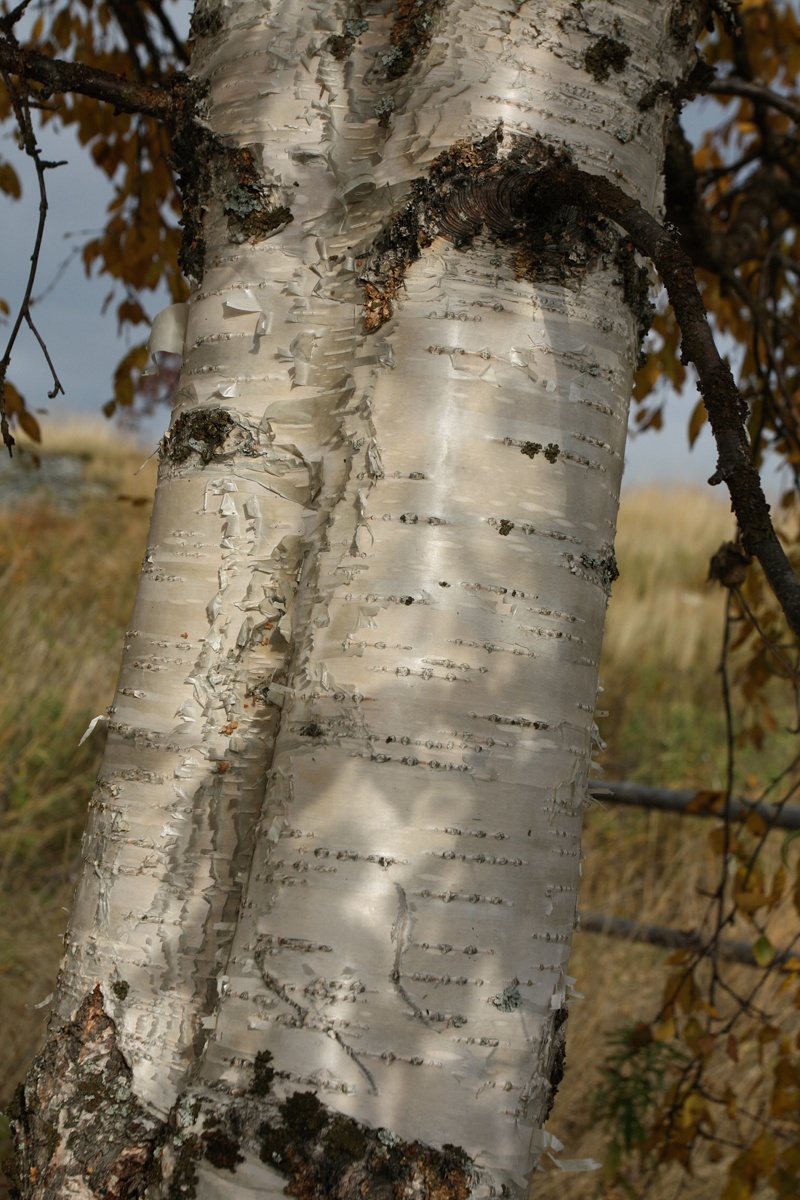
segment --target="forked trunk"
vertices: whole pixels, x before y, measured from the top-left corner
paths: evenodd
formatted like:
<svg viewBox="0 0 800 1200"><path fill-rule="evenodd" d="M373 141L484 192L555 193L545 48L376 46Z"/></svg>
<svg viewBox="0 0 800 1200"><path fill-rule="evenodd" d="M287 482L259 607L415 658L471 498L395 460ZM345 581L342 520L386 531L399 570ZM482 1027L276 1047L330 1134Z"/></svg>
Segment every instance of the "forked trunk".
<svg viewBox="0 0 800 1200"><path fill-rule="evenodd" d="M666 114L693 61L695 9L688 3L484 3L432 0L386 5L202 3L195 17L194 76L208 85L206 124L227 150L199 137L189 200L206 208L203 276L189 303L183 377L163 455L150 539L84 849L85 865L67 944L50 1044L31 1074L19 1113L21 1190L30 1195L251 1195L352 1196L411 1186L440 1197L524 1192L563 1067L564 1026L572 988L567 963L575 916L602 627L614 566L613 546L631 382L640 342L644 284L624 238L574 209L522 214L515 184L567 149L579 167L618 180L651 211L657 206ZM196 223L189 265L199 274L203 249Z"/></svg>

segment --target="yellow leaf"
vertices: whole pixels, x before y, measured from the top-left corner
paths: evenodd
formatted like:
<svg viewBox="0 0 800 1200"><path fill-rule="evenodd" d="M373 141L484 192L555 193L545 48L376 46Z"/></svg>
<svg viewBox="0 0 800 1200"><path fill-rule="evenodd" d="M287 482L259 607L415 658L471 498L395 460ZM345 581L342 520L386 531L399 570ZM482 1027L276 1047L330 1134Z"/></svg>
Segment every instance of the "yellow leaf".
<svg viewBox="0 0 800 1200"><path fill-rule="evenodd" d="M708 419L708 415L703 401L699 400L695 406L689 421L688 432L688 438L690 447L692 447Z"/></svg>
<svg viewBox="0 0 800 1200"><path fill-rule="evenodd" d="M775 949L767 937L763 934L756 942L753 947L753 956L758 966L766 967L771 963L775 956Z"/></svg>
<svg viewBox="0 0 800 1200"><path fill-rule="evenodd" d="M668 1041L675 1037L676 1029L674 1018L670 1017L666 1017L655 1025L653 1029L654 1038L658 1041Z"/></svg>
<svg viewBox="0 0 800 1200"><path fill-rule="evenodd" d="M39 443L41 442L41 433L39 423L32 414L25 409L23 409L17 413L17 419L21 428L32 441Z"/></svg>
<svg viewBox="0 0 800 1200"><path fill-rule="evenodd" d="M25 403L24 399L13 384L6 379L4 391L5 395L5 406L6 412L9 416L18 414L25 409Z"/></svg>
<svg viewBox="0 0 800 1200"><path fill-rule="evenodd" d="M683 1102L680 1112L680 1123L683 1128L694 1128L708 1116L708 1111L706 1099L699 1091L691 1091Z"/></svg>
<svg viewBox="0 0 800 1200"><path fill-rule="evenodd" d="M700 812L710 812L719 811L723 805L724 801L724 793L720 791L708 790L701 790L696 792L687 805L687 812L695 813Z"/></svg>
<svg viewBox="0 0 800 1200"><path fill-rule="evenodd" d="M734 894L735 905L743 912L749 914L755 912L764 907L768 904L768 898L763 892L754 892L736 891Z"/></svg>
<svg viewBox="0 0 800 1200"><path fill-rule="evenodd" d="M761 837L767 830L767 824L763 817L755 810L751 810L746 817L744 824L746 829L755 837Z"/></svg>
<svg viewBox="0 0 800 1200"><path fill-rule="evenodd" d="M753 1194L752 1189L748 1181L732 1169L732 1173L729 1177L722 1193L721 1200L750 1200Z"/></svg>
<svg viewBox="0 0 800 1200"><path fill-rule="evenodd" d="M21 196L21 186L16 172L9 162L0 162L0 191L17 199Z"/></svg>

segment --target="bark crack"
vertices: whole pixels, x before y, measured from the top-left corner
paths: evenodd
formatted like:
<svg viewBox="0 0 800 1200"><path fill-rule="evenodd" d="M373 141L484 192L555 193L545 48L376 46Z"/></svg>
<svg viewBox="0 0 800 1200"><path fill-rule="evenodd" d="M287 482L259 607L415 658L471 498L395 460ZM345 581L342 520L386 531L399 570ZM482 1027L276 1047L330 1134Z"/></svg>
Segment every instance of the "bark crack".
<svg viewBox="0 0 800 1200"><path fill-rule="evenodd" d="M401 982L401 967L402 959L411 942L411 934L413 919L408 903L405 891L399 883L395 882L398 899L398 910L391 931L391 939L395 946L395 954L393 968L390 974L390 979L397 993L412 1010L415 1016L428 1026L434 1028L428 1016L419 1006Z"/></svg>
<svg viewBox="0 0 800 1200"><path fill-rule="evenodd" d="M357 1051L346 1042L332 1021L328 1020L304 1006L290 996L285 988L265 966L265 948L261 946L256 951L255 958L263 981L267 988L290 1008L293 1009L297 1026L305 1026L311 1023L332 1038L352 1061L364 1077L369 1087L370 1094L379 1095L379 1089L372 1074L362 1061Z"/></svg>

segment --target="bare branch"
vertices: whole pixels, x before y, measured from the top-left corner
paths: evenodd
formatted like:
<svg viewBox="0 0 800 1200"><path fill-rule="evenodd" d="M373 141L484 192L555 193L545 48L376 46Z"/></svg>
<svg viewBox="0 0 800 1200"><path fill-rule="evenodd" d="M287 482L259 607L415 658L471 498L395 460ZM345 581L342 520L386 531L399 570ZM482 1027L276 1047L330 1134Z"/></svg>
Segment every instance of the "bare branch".
<svg viewBox="0 0 800 1200"><path fill-rule="evenodd" d="M792 117L795 121L800 122L800 103L788 97L775 92L761 84L755 83L737 78L714 79L705 87L704 92L722 96L735 95L747 98L778 110Z"/></svg>
<svg viewBox="0 0 800 1200"><path fill-rule="evenodd" d="M0 31L7 34L12 32L13 28L23 15L31 2L31 0L22 0L11 12L0 18Z"/></svg>
<svg viewBox="0 0 800 1200"><path fill-rule="evenodd" d="M189 56L186 47L177 34L173 25L160 0L149 0L149 6L159 22L165 35L171 44L176 55L183 63L189 65Z"/></svg>
<svg viewBox="0 0 800 1200"><path fill-rule="evenodd" d="M584 932L603 934L669 948L702 951L705 945L703 938L695 931L679 930L669 926L641 923L635 920L592 912L581 912L579 929ZM757 965L750 942L725 938L719 944L717 952L720 958L753 966ZM788 948L777 952L769 966L781 965L796 956L796 950Z"/></svg>
<svg viewBox="0 0 800 1200"><path fill-rule="evenodd" d="M173 126L181 115L182 101L189 96L190 82L179 75L172 76L165 87L153 87L84 64L49 58L33 50L22 48L9 39L0 38L0 69L29 81L34 81L42 85L48 93L76 92L113 105L115 110L149 116Z"/></svg>
<svg viewBox="0 0 800 1200"><path fill-rule="evenodd" d="M692 816L721 819L724 815L724 793L709 793L707 799L702 792L654 787L623 781L619 782L591 781L590 788L591 796L601 804L619 804L646 808L652 810L673 812ZM769 828L800 830L800 804L782 806L732 798L727 810L731 820L744 820L750 813L755 813L763 819Z"/></svg>
<svg viewBox="0 0 800 1200"><path fill-rule="evenodd" d="M17 121L24 150L34 163L39 191L39 215L26 288L0 364L0 432L11 457L15 441L8 427L5 403L5 382L12 351L23 321L27 323L40 345L53 377L53 388L47 393L51 399L64 391L44 342L30 315L31 299L41 248L48 207L45 180L45 171L62 164L43 161L34 133L27 98L18 94L6 72L1 73L10 97Z"/></svg>

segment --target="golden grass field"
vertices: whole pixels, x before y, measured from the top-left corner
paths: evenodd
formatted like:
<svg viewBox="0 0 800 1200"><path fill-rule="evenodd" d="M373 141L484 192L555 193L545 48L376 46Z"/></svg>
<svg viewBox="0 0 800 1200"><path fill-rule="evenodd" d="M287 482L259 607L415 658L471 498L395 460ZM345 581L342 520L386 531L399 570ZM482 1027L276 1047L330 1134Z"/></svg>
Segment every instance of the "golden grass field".
<svg viewBox="0 0 800 1200"><path fill-rule="evenodd" d="M137 445L87 429L49 436L47 451L79 451L88 488L78 508L65 506L56 488L35 493L13 508L3 506L6 471L0 479L0 640L4 653L0 732L0 1001L6 1033L0 1039L0 1104L7 1101L41 1040L76 873L83 816L99 763L102 735L78 745L88 722L111 702L118 661L145 541L155 467L153 459L136 475L145 455ZM602 671L604 692L599 705L610 712L598 722L608 747L600 757L607 778L658 785L718 788L724 780L725 751L717 669L724 599L720 589L705 582L709 557L734 528L722 495L708 491L633 490L623 498L617 549L620 571L611 602ZM699 892L713 881L714 862L706 837L713 822L593 804L587 813L582 908L693 929L704 907ZM607 1134L592 1114L592 1090L606 1050L605 1036L626 1019L648 1020L658 1011L667 951L578 931L570 970L586 999L574 1002L570 1016L566 1073L549 1127L565 1145L564 1156L603 1158ZM721 1195L721 1168L705 1163L693 1179L672 1168L647 1192L648 1200L714 1200ZM551 1168L539 1177L531 1194L544 1199L623 1195L604 1190L600 1174L566 1175ZM742 750L741 777L752 790L783 762L788 735L780 730L761 752ZM741 1071L759 1074L758 1063L745 1058ZM795 936L787 913L784 934Z"/></svg>

